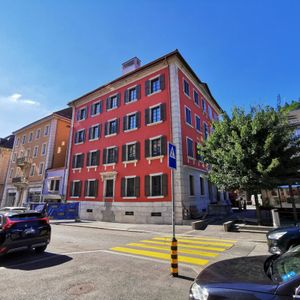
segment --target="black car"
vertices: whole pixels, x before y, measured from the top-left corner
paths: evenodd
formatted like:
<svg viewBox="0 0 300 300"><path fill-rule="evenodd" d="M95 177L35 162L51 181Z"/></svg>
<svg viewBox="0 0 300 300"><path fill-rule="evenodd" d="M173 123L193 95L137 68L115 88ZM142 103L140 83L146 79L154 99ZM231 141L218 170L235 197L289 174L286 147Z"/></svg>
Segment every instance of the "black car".
<svg viewBox="0 0 300 300"><path fill-rule="evenodd" d="M243 257L221 261L209 266L201 272L195 280L190 289L190 300L224 300L228 299L241 300L277 300L300 299L300 246L296 246L282 255L264 256Z"/></svg>
<svg viewBox="0 0 300 300"><path fill-rule="evenodd" d="M289 249L297 245L300 245L300 227L296 226L291 226L293 227L281 227L268 232L267 237L269 252L273 254L281 254L285 252Z"/></svg>
<svg viewBox="0 0 300 300"><path fill-rule="evenodd" d="M34 211L11 210L7 211L0 211L0 254L4 254L10 252L18 250L29 249L33 249L39 253L44 252L48 245L50 241L51 235L51 228L49 223L49 219L42 213Z"/></svg>

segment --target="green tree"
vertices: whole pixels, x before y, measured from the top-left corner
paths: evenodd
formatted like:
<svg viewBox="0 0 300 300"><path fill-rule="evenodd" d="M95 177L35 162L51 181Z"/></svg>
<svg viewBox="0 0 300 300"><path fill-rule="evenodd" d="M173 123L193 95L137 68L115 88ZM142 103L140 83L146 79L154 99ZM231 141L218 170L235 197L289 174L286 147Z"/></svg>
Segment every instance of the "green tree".
<svg viewBox="0 0 300 300"><path fill-rule="evenodd" d="M293 129L288 125L287 112L281 109L276 110L270 107L255 107L248 113L239 108L234 108L230 118L225 112L222 116L221 120L213 124L214 131L203 145L202 150L204 161L210 165L210 169L209 176L210 180L220 188L229 190L236 189L242 190L255 195L258 222L261 223L260 211L258 201L258 193L263 189L272 188L282 183L286 183L288 179L293 178L293 181L300 180L300 158L298 154L299 150L299 139L293 138Z"/></svg>

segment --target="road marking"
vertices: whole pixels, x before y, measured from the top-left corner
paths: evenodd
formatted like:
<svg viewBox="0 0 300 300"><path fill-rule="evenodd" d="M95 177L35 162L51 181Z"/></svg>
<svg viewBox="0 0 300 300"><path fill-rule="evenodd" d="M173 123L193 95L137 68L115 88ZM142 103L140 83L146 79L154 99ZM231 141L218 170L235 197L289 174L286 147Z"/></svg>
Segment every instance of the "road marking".
<svg viewBox="0 0 300 300"><path fill-rule="evenodd" d="M205 252L194 250L187 249L183 249L180 247L178 247L178 252L181 253L188 254L192 254L202 256L211 257L215 257L219 255L219 254L214 253L210 252ZM139 243L131 243L126 245L128 246L144 248L159 250L168 251L168 252L170 251L170 247L155 246L147 245Z"/></svg>
<svg viewBox="0 0 300 300"><path fill-rule="evenodd" d="M194 245L184 244L179 243L178 246L180 248L191 248L195 249L208 250L213 251L222 252L226 250L226 248L213 247L205 246L198 246ZM170 241L161 241L145 240L141 240L141 242L146 243L156 244L163 245L169 245L170 247Z"/></svg>
<svg viewBox="0 0 300 300"><path fill-rule="evenodd" d="M151 251L132 249L124 247L114 247L109 250L120 252L133 254L138 255L151 257L158 258L165 260L170 260L170 254L163 253ZM193 258L185 256L179 256L178 259L179 262L189 263L191 264L200 265L202 266L207 264L208 260L201 259L197 258Z"/></svg>
<svg viewBox="0 0 300 300"><path fill-rule="evenodd" d="M184 235L178 235L178 238L184 238L194 240L213 241L229 243L235 243L238 241L234 240L231 240L215 238L205 237L200 237ZM173 237L171 236L166 236L166 237L171 239Z"/></svg>

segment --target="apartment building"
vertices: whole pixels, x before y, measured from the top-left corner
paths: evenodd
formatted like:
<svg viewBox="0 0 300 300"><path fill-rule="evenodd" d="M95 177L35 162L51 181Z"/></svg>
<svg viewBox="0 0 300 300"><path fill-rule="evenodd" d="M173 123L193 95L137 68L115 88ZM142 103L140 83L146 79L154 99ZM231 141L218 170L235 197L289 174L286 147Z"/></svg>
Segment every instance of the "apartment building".
<svg viewBox="0 0 300 300"><path fill-rule="evenodd" d="M217 119L222 109L213 97L206 83L202 82L177 50L141 67L138 57L133 58L122 65L123 75L116 79L88 93L69 103L73 110L72 130L71 134L67 201L81 201L80 218L117 222L170 224L172 211L172 189L174 189L176 223L181 224L185 218L203 214L213 205L220 207L226 205L226 193L220 192L207 180L207 167L203 162L198 150L201 143L208 137L212 130L212 122ZM174 174L174 186L172 186L171 173L167 163L167 142L175 144L177 148L177 168Z"/></svg>
<svg viewBox="0 0 300 300"><path fill-rule="evenodd" d="M51 169L64 168L65 163L71 124L72 110L68 108L56 112L46 117L32 123L14 132L15 139L11 157L9 164L4 194L3 195L1 206L18 206L27 204L31 202L38 202L43 201L43 187L45 182L45 178Z"/></svg>
<svg viewBox="0 0 300 300"><path fill-rule="evenodd" d="M1 200L3 195L4 189L7 173L9 162L13 146L14 140L14 135L10 135L10 136L4 138L0 138L0 200Z"/></svg>

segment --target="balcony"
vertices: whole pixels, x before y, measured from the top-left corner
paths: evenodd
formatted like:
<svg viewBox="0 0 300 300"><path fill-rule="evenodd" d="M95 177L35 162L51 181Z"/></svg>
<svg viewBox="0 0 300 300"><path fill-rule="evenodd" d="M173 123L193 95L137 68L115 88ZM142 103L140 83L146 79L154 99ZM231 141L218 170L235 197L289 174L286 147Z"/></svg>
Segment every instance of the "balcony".
<svg viewBox="0 0 300 300"><path fill-rule="evenodd" d="M18 176L20 177L14 177L12 178L12 182L14 186L22 188L22 187L26 187L28 184L28 182L26 178L22 176Z"/></svg>
<svg viewBox="0 0 300 300"><path fill-rule="evenodd" d="M22 167L26 166L30 164L31 164L31 159L29 157L23 156L24 157L17 158L17 162L16 160L17 166Z"/></svg>

